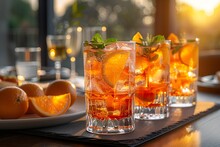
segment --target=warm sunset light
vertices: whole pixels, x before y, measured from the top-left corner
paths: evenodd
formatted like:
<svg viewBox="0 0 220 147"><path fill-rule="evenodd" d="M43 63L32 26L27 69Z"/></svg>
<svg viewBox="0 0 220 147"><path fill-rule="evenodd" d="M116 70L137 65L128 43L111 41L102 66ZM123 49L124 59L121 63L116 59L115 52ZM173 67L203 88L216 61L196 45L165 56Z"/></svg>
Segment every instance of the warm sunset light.
<svg viewBox="0 0 220 147"><path fill-rule="evenodd" d="M214 12L215 8L219 5L217 4L220 4L220 1L218 0L209 0L211 1L203 0L198 0L200 1L196 0L179 0L179 2L185 3L193 7L194 9L203 11L207 14L205 15L211 16Z"/></svg>
<svg viewBox="0 0 220 147"><path fill-rule="evenodd" d="M66 8L74 2L76 0L64 0L66 1L59 0L55 0L54 3L54 9L57 16L60 16L64 15Z"/></svg>
<svg viewBox="0 0 220 147"><path fill-rule="evenodd" d="M181 132L182 134L181 138L174 139L166 144L168 146L176 146L176 144L185 144L185 145L187 144L189 146L194 146L196 147L201 146L201 136L200 132L194 130L192 131L191 129L191 132L188 132L188 128L187 127L185 132Z"/></svg>

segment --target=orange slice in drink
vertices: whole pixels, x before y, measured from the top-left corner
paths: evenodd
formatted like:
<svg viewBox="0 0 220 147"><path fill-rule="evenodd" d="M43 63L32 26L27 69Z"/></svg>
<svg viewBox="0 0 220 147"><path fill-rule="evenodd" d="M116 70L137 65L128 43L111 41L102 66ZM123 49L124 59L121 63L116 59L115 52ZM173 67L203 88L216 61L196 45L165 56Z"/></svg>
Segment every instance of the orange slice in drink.
<svg viewBox="0 0 220 147"><path fill-rule="evenodd" d="M198 61L198 47L197 45L193 43L191 43L184 45L180 50L179 55L181 62L186 65L194 68L197 67Z"/></svg>
<svg viewBox="0 0 220 147"><path fill-rule="evenodd" d="M138 32L133 36L132 41L133 41L137 43L138 43L142 44L142 40L140 39L143 39L142 35ZM143 50L140 46L136 44L136 53L143 54Z"/></svg>
<svg viewBox="0 0 220 147"><path fill-rule="evenodd" d="M142 35L138 32L133 36L132 41L135 41L137 43L142 43L142 40L140 39L143 39Z"/></svg>
<svg viewBox="0 0 220 147"><path fill-rule="evenodd" d="M130 54L128 51L120 50L121 51L117 51L113 52L106 56L104 60L103 59L103 64L102 71L103 77L106 82L107 83L112 87L114 87L116 83L119 79L122 72L124 71L125 67L126 64Z"/></svg>
<svg viewBox="0 0 220 147"><path fill-rule="evenodd" d="M69 93L67 94L60 95L54 96L47 96L33 97L29 97L30 101L30 106L33 111L40 116L57 116L63 114L69 109L71 102L71 97Z"/></svg>
<svg viewBox="0 0 220 147"><path fill-rule="evenodd" d="M173 44L174 43L179 43L180 42L178 37L176 37L178 36L173 33L172 33L168 36L168 40L171 40Z"/></svg>

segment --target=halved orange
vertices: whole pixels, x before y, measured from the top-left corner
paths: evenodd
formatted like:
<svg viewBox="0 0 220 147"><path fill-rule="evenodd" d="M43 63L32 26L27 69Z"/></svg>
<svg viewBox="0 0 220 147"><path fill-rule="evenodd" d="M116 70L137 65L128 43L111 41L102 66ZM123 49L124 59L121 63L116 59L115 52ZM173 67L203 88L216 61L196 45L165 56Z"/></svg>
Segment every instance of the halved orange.
<svg viewBox="0 0 220 147"><path fill-rule="evenodd" d="M143 39L142 35L138 32L133 36L132 41L135 41L137 43L142 43L142 40L140 39Z"/></svg>
<svg viewBox="0 0 220 147"><path fill-rule="evenodd" d="M198 63L198 45L197 45L194 43L190 43L185 45L180 49L179 56L182 63L193 68L197 67Z"/></svg>
<svg viewBox="0 0 220 147"><path fill-rule="evenodd" d="M71 102L71 97L69 93L67 94L60 95L54 96L47 96L33 97L29 97L30 106L33 111L40 116L57 116L63 114L69 109Z"/></svg>
<svg viewBox="0 0 220 147"><path fill-rule="evenodd" d="M74 84L67 80L59 79L60 80L56 80L50 83L47 87L45 91L45 95L55 96L65 94L70 93L71 99L71 105L73 105L74 104L77 97L76 88L76 86Z"/></svg>
<svg viewBox="0 0 220 147"><path fill-rule="evenodd" d="M178 36L173 33L172 33L168 36L168 40L171 40L173 44L174 43L179 43L180 42L178 37L176 37Z"/></svg>
<svg viewBox="0 0 220 147"><path fill-rule="evenodd" d="M27 84L23 84L19 87L27 94L28 97L36 97L43 96L45 95L42 86L41 88L38 84L32 83L25 83ZM33 112L29 106L27 113L29 114L33 113Z"/></svg>
<svg viewBox="0 0 220 147"><path fill-rule="evenodd" d="M104 60L103 59L102 73L103 77L106 82L107 83L112 87L114 87L116 83L119 79L121 75L121 74L124 70L128 59L130 54L129 51L121 50L117 51L115 51L106 56Z"/></svg>

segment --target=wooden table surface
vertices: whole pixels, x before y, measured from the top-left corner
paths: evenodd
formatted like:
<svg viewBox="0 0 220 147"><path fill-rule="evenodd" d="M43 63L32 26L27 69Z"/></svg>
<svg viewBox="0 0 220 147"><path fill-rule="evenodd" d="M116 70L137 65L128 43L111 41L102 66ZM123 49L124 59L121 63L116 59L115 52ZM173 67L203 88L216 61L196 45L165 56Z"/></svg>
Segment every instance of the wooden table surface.
<svg viewBox="0 0 220 147"><path fill-rule="evenodd" d="M145 143L140 146L159 147L157 146L164 147L177 147L175 146L184 147L204 147L208 146L215 147L220 146L220 110L219 110L188 124L168 133L165 134L155 139ZM12 131L0 131L0 147L31 147L29 146L36 147L64 147L77 146L81 147L88 146L97 146L97 145L63 140L53 139L42 137L27 135L21 134L17 134ZM220 94L213 94L205 92L198 92L198 101L210 101L220 103Z"/></svg>

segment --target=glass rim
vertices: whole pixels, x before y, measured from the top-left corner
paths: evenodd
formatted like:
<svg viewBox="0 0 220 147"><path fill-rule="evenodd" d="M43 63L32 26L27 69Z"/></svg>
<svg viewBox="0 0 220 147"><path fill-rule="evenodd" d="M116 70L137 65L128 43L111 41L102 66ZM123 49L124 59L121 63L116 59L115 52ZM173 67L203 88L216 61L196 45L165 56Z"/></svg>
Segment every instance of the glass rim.
<svg viewBox="0 0 220 147"><path fill-rule="evenodd" d="M164 44L163 43L171 45L171 40L165 39L166 40L162 40L158 42L151 45L146 46L142 46L138 45L142 48L147 47L152 47L156 46L160 44Z"/></svg>
<svg viewBox="0 0 220 147"><path fill-rule="evenodd" d="M127 43L131 42L134 42L135 44L135 41L129 40L124 40L126 41L120 40L117 41L113 43L122 42L129 42ZM83 43L87 42L91 42L89 41L83 41Z"/></svg>
<svg viewBox="0 0 220 147"><path fill-rule="evenodd" d="M200 39L196 37L197 38L191 39L187 39L183 42L176 43L172 43L171 39L170 41L171 43L176 45L180 44L178 45L182 45L188 43L196 43L194 42L199 43Z"/></svg>
<svg viewBox="0 0 220 147"><path fill-rule="evenodd" d="M187 43L192 42L199 42L199 38L195 37L197 38L191 39L187 39L186 41Z"/></svg>
<svg viewBox="0 0 220 147"><path fill-rule="evenodd" d="M40 52L41 50L41 48L39 47L16 47L15 50L15 52L23 52L27 51L32 52Z"/></svg>
<svg viewBox="0 0 220 147"><path fill-rule="evenodd" d="M171 40L166 39L162 41L161 42L170 43L171 43ZM159 43L160 43L160 42L159 42Z"/></svg>
<svg viewBox="0 0 220 147"><path fill-rule="evenodd" d="M135 41L118 41L114 42L110 44L109 45L117 43L127 43L131 44L134 43L135 45ZM83 41L83 45L84 47L86 42L91 43L90 41ZM108 46L108 45L107 44L107 46Z"/></svg>

